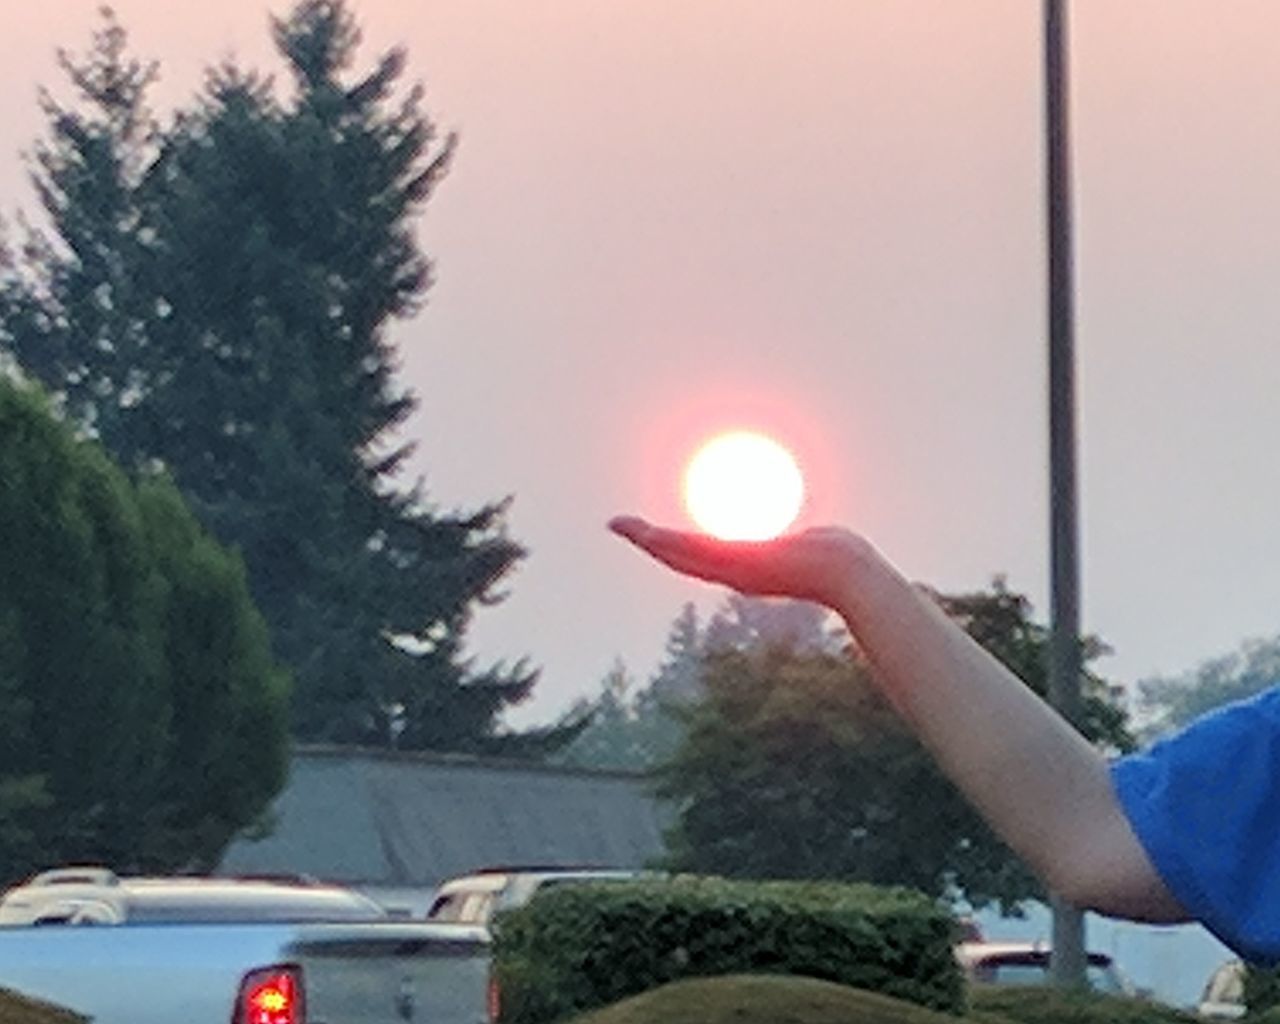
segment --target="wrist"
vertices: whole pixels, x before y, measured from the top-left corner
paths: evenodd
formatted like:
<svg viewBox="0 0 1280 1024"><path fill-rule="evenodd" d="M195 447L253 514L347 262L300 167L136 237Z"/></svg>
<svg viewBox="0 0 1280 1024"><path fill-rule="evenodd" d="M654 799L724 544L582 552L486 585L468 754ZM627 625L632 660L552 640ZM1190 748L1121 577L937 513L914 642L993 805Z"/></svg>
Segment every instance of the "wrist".
<svg viewBox="0 0 1280 1024"><path fill-rule="evenodd" d="M875 549L862 535L850 533L843 538L833 580L833 589L830 602L833 609L847 619L855 612L864 594L868 578L874 574L876 565L884 563Z"/></svg>

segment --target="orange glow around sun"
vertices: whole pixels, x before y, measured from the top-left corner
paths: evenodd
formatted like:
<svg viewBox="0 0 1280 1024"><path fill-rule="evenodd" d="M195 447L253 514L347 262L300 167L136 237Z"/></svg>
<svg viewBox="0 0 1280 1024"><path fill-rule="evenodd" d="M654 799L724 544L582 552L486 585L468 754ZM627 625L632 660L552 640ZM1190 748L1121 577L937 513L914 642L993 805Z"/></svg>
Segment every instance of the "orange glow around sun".
<svg viewBox="0 0 1280 1024"><path fill-rule="evenodd" d="M749 431L734 431L718 435L700 447L685 468L683 493L685 508L700 530L726 540L766 540L780 535L790 527L801 511L805 494L804 481L795 457L778 442L762 434Z"/></svg>

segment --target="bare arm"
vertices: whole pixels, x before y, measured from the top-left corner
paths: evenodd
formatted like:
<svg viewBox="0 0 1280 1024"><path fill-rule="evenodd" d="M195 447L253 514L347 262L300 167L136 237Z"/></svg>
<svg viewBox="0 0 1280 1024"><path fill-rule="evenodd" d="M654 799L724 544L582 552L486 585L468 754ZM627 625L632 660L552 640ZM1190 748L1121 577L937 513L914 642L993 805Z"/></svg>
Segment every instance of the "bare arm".
<svg viewBox="0 0 1280 1024"><path fill-rule="evenodd" d="M769 542L733 543L654 527L638 519L622 518L610 524L615 531L675 570L749 593L789 596L823 603L841 615L871 663L880 688L944 770L992 826L1050 888L1072 903L1110 915L1169 923L1188 919L1185 911L1163 885L1115 798L1105 759L1080 734L906 580L863 539L844 530L824 528Z"/></svg>

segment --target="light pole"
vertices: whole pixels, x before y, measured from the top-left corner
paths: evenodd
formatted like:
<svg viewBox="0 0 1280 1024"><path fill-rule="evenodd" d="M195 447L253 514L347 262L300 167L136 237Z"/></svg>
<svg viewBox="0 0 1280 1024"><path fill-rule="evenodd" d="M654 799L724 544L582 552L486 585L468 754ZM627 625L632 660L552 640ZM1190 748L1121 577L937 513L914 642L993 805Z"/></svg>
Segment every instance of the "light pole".
<svg viewBox="0 0 1280 1024"><path fill-rule="evenodd" d="M1049 358L1051 568L1051 625L1049 687L1052 704L1074 725L1079 725L1081 659L1078 639L1080 634L1075 420L1073 273L1069 122L1068 117L1068 44L1065 0L1044 0L1046 180ZM1083 987L1085 976L1083 913L1052 893L1053 923L1051 978L1059 987Z"/></svg>

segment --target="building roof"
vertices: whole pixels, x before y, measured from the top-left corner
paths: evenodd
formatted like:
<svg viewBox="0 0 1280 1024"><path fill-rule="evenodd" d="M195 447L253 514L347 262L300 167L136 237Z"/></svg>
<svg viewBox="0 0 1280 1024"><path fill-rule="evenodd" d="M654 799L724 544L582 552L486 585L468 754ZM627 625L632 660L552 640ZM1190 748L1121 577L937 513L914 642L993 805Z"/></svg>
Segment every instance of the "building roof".
<svg viewBox="0 0 1280 1024"><path fill-rule="evenodd" d="M491 864L595 865L628 868L645 867L663 852L662 832L670 820L669 810L652 797L643 776L449 755L307 746L294 751L289 780L273 808L274 828L265 839L235 841L218 869L227 874L305 874L336 882L390 886L435 886L443 879Z"/></svg>

